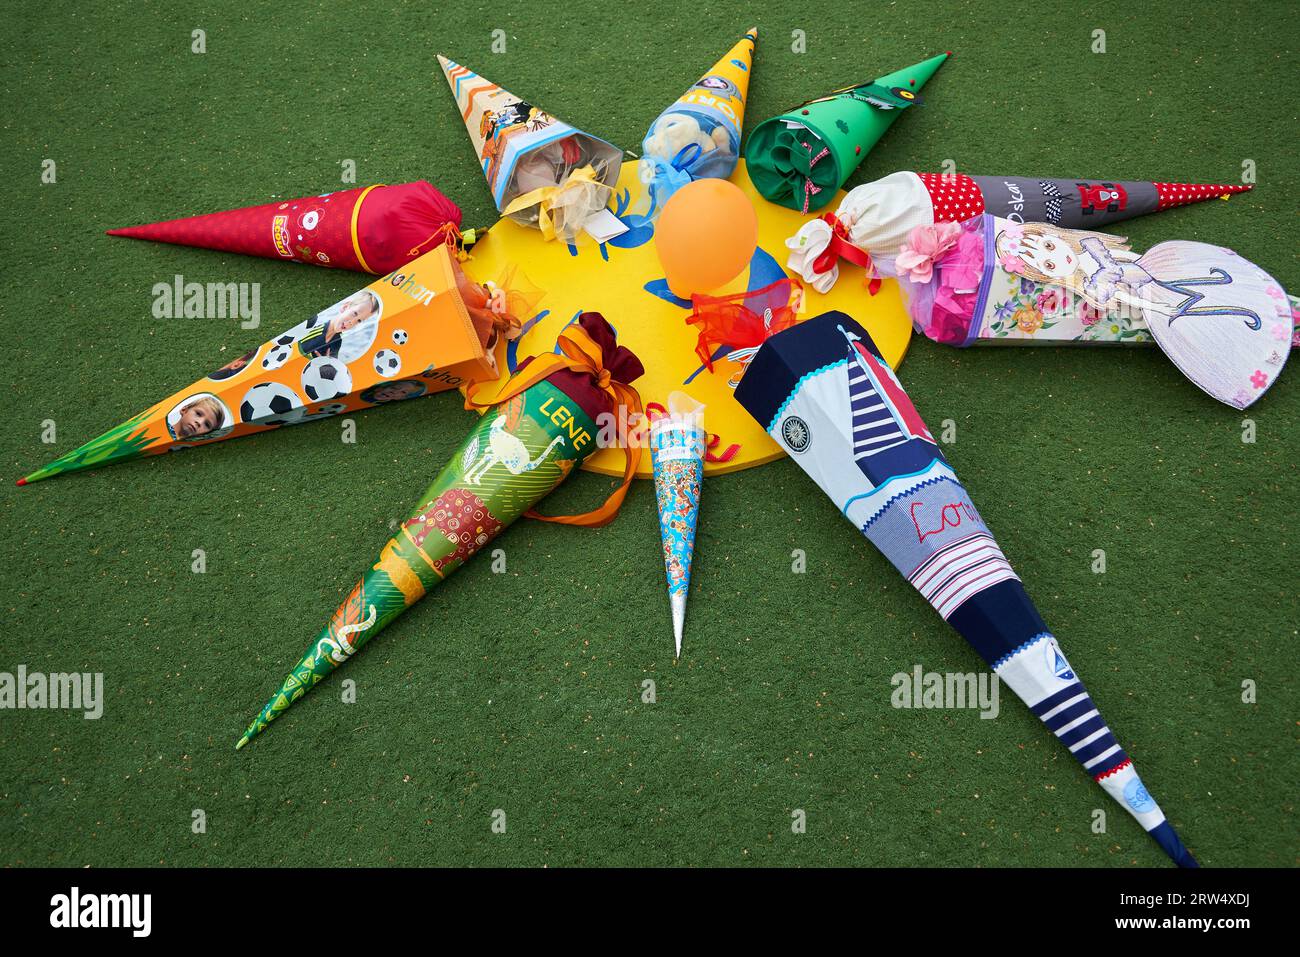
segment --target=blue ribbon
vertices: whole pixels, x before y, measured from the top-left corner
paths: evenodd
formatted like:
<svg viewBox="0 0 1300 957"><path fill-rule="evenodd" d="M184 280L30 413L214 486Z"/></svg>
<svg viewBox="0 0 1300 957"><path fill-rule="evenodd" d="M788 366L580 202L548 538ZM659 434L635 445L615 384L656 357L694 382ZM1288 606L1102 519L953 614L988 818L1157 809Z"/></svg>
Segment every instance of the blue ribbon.
<svg viewBox="0 0 1300 957"><path fill-rule="evenodd" d="M702 154L702 147L697 143L690 143L677 152L670 162L660 157L649 155L643 158L654 166L654 174L649 185L652 202L650 216L654 215L674 193L694 179L687 167L696 162Z"/></svg>

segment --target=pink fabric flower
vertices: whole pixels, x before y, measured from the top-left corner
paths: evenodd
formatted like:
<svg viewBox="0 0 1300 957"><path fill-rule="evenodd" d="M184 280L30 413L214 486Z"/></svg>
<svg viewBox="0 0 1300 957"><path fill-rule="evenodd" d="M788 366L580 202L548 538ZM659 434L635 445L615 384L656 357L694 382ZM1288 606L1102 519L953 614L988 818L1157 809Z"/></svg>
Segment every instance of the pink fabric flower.
<svg viewBox="0 0 1300 957"><path fill-rule="evenodd" d="M961 229L958 223L947 222L928 226L922 225L914 228L895 261L895 266L900 276L906 276L912 281L923 285L931 281L935 262L956 245Z"/></svg>
<svg viewBox="0 0 1300 957"><path fill-rule="evenodd" d="M1261 370L1256 370L1250 378L1251 383L1258 389L1263 389L1268 383L1268 376Z"/></svg>

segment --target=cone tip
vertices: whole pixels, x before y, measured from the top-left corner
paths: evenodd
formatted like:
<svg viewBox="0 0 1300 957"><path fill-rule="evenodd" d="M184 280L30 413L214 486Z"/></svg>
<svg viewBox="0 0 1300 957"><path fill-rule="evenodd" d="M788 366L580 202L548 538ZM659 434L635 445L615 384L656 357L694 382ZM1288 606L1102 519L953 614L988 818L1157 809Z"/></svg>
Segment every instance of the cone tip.
<svg viewBox="0 0 1300 957"><path fill-rule="evenodd" d="M29 483L27 477L23 477L16 480L16 485L20 487L25 486Z"/></svg>
<svg viewBox="0 0 1300 957"><path fill-rule="evenodd" d="M236 744L235 749L237 751L243 748L247 744L250 738L246 732Z"/></svg>
<svg viewBox="0 0 1300 957"><path fill-rule="evenodd" d="M680 657L686 607L686 596L684 591L675 591L670 596L670 601L676 653L676 657Z"/></svg>

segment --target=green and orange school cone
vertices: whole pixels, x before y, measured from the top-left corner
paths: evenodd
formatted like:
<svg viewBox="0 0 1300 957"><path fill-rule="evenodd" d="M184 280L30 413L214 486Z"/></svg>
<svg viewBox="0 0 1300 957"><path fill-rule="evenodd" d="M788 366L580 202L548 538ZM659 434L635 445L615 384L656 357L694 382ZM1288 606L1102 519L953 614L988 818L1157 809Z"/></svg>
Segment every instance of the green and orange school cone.
<svg viewBox="0 0 1300 957"><path fill-rule="evenodd" d="M235 745L240 749L315 685L355 654L363 645L480 550L521 514L562 524L596 526L608 523L617 513L639 462L641 448L630 439L624 443L628 461L622 484L598 510L579 516L542 516L531 509L596 450L602 416L613 414L621 422L641 413L641 400L630 384L644 372L638 357L616 342L614 331L598 313L587 313L558 336L562 354L545 353L522 365L495 399L480 403L472 387L466 406L488 409L392 538Z"/></svg>
<svg viewBox="0 0 1300 957"><path fill-rule="evenodd" d="M438 245L430 252L320 312L21 479L19 486L66 473L193 447L456 388L470 381L498 376L492 352L497 336L515 337L539 297L515 272L492 284L478 284L466 276L448 245Z"/></svg>

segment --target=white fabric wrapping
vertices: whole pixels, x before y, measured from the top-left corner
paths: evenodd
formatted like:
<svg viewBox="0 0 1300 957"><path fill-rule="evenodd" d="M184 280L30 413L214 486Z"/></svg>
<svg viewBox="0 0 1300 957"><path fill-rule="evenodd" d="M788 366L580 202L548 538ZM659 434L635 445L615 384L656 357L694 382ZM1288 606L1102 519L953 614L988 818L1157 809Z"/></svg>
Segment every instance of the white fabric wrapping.
<svg viewBox="0 0 1300 957"><path fill-rule="evenodd" d="M834 214L848 230L850 243L867 252L873 258L896 255L914 227L933 224L934 216L930 195L919 176L912 172L901 171L850 190ZM828 292L838 279L838 264L825 273L815 273L814 262L831 241L831 227L819 218L802 226L786 243L791 252L786 265L820 293Z"/></svg>

